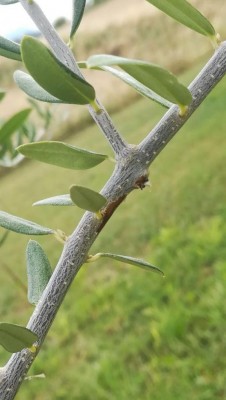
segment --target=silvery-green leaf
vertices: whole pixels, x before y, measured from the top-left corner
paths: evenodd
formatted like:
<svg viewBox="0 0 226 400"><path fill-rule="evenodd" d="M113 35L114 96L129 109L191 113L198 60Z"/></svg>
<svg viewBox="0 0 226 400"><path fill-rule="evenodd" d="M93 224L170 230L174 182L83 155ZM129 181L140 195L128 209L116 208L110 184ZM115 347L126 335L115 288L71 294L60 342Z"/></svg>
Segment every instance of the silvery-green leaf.
<svg viewBox="0 0 226 400"><path fill-rule="evenodd" d="M0 37L0 55L7 58L20 61L22 60L21 56L20 47L21 46L16 43L1 36Z"/></svg>
<svg viewBox="0 0 226 400"><path fill-rule="evenodd" d="M31 143L19 146L17 149L20 153L27 157L43 162L65 168L73 169L78 170L88 169L94 167L104 161L108 157L105 155L88 151L62 142L54 141L43 141L41 142Z"/></svg>
<svg viewBox="0 0 226 400"><path fill-rule="evenodd" d="M73 0L73 13L71 29L70 34L70 38L72 38L77 30L79 26L84 13L85 8L86 4L86 0Z"/></svg>
<svg viewBox="0 0 226 400"><path fill-rule="evenodd" d="M58 206L73 206L75 205L71 199L69 194L63 194L65 195L60 195L52 197L37 201L38 202L33 203L33 206L41 206L45 205Z"/></svg>
<svg viewBox="0 0 226 400"><path fill-rule="evenodd" d="M82 104L94 103L95 97L95 90L88 82L81 78L59 61L43 43L33 37L25 36L21 43L21 50L23 62L31 75L40 86L53 96L67 103Z"/></svg>
<svg viewBox="0 0 226 400"><path fill-rule="evenodd" d="M95 55L88 58L87 63L88 68L106 67L107 66L117 65L140 83L153 91L170 102L178 104L180 106L185 106L191 103L192 99L191 93L189 91L185 86L181 84L173 74L162 68L154 64L151 64L144 61L129 59L116 56L102 54L100 55Z"/></svg>
<svg viewBox="0 0 226 400"><path fill-rule="evenodd" d="M13 4L19 2L19 0L0 0L0 5L8 5Z"/></svg>
<svg viewBox="0 0 226 400"><path fill-rule="evenodd" d="M79 208L93 212L97 213L102 207L106 204L107 200L105 197L98 193L88 188L76 185L72 185L70 188L70 195L72 200Z"/></svg>
<svg viewBox="0 0 226 400"><path fill-rule="evenodd" d="M47 257L45 253L40 244L37 241L31 240L28 243L26 251L27 266L28 286L28 301L32 304L37 304L50 278L52 274L51 266Z"/></svg>
<svg viewBox="0 0 226 400"><path fill-rule="evenodd" d="M0 211L0 226L8 230L10 230L19 233L29 235L42 235L53 234L54 230L42 226L33 222L13 215L2 211Z"/></svg>
<svg viewBox="0 0 226 400"><path fill-rule="evenodd" d="M163 277L164 275L164 274L160 269L145 261L144 260L131 257L127 256L109 253L98 253L93 257L98 259L100 257L110 258L124 263L134 265L146 270L148 270L162 275Z"/></svg>
<svg viewBox="0 0 226 400"><path fill-rule="evenodd" d="M111 73L113 75L119 78L133 88L142 95L160 104L165 107L169 108L171 107L173 103L165 99L157 94L146 86L142 84L127 73L123 71L121 71L115 68L109 67L102 67L101 69Z"/></svg>
<svg viewBox="0 0 226 400"><path fill-rule="evenodd" d="M54 103L63 103L63 101L51 95L38 84L30 75L23 72L23 71L18 70L16 71L15 71L13 76L16 83L20 89L24 91L27 95L37 100L45 102Z"/></svg>
<svg viewBox="0 0 226 400"><path fill-rule="evenodd" d="M216 33L213 27L209 21L193 6L189 2L185 0L146 0L161 10L165 13L184 25L190 28L199 33L207 36L214 37Z"/></svg>
<svg viewBox="0 0 226 400"><path fill-rule="evenodd" d="M18 352L25 348L30 348L38 338L36 334L30 330L22 326L14 324L8 323L0 322L0 344L8 351L12 353Z"/></svg>
<svg viewBox="0 0 226 400"><path fill-rule="evenodd" d="M124 71L119 70L110 66L105 66L101 67L96 67L97 70L102 70L108 72L109 72L116 77L120 79L127 84L137 91L137 92L146 97L158 103L167 108L171 107L173 103L165 99L157 94L146 86L142 84L130 75ZM88 68L88 66L86 62L78 62L78 66L81 68Z"/></svg>

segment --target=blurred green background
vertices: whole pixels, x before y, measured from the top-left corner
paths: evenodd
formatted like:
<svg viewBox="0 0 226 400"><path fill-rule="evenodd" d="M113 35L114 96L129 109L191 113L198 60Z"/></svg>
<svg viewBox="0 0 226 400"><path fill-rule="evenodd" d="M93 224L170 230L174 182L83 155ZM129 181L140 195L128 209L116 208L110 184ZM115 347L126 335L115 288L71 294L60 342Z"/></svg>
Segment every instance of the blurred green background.
<svg viewBox="0 0 226 400"><path fill-rule="evenodd" d="M226 321L225 289L226 279L226 134L225 112L226 82L224 78L186 125L154 162L150 169L151 190L134 191L113 216L91 250L91 254L98 252L115 252L145 259L156 265L165 272L166 278L132 267L106 260L84 265L70 289L43 347L30 372L31 375L45 373L47 379L36 379L24 382L16 398L20 400L61 400L65 399L82 400L126 400L130 399L155 400L218 400L226 398L226 385L225 381L226 361L225 339ZM60 228L69 235L83 213L75 208L30 207L32 203L40 199L67 192L72 183L86 185L98 191L112 172L113 164L108 162L89 171L79 172L66 170L30 161L0 178L0 205L3 210L54 228ZM11 232L7 240L0 250L1 282L0 300L1 308L1 320L26 325L33 308L27 303L26 292L14 276L26 285L25 250L28 238ZM130 143L138 143L163 115L163 109L145 99L134 96L129 90L118 103L110 98L109 108L116 111L111 115L116 125ZM58 129L58 136L67 137L67 142L80 147L111 154L109 147L95 125L87 118L83 128L74 135L73 130L78 130L79 122L71 116ZM180 78L183 83L189 83L210 57L211 47L200 58L195 55L188 66L181 57ZM63 247L52 237L38 239L47 253L54 268ZM1 366L10 355L0 348ZM174 22L169 21L166 29L174 35ZM197 37L197 42L201 50L204 39ZM159 17L159 32L163 23ZM165 43L161 51L170 46ZM178 48L182 45L178 36ZM177 49L171 48L172 56ZM176 61L173 69L177 71Z"/></svg>

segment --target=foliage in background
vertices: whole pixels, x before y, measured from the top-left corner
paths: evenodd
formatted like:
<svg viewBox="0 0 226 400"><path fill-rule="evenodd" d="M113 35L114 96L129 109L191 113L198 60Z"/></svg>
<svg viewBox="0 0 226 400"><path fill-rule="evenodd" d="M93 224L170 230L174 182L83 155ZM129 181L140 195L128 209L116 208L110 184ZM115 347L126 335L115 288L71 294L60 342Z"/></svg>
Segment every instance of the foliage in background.
<svg viewBox="0 0 226 400"><path fill-rule="evenodd" d="M50 108L43 108L36 102L32 99L28 99L31 107L18 112L11 117L5 121L1 120L0 133L0 172L4 173L4 168L9 168L17 165L25 158L20 154L18 154L17 147L25 143L31 143L40 139L46 132L50 124L52 116L51 113ZM33 108L38 118L39 123L39 127L37 129L37 124L32 123L31 121L27 120ZM43 123L43 127L41 126Z"/></svg>

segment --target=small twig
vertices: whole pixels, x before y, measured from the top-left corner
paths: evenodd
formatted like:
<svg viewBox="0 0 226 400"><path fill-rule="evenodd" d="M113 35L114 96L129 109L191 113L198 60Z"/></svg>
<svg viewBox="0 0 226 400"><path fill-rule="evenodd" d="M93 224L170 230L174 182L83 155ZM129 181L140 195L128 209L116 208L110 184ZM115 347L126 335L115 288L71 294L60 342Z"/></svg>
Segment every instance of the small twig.
<svg viewBox="0 0 226 400"><path fill-rule="evenodd" d="M151 164L157 156L172 138L181 128L194 112L207 96L214 88L224 76L226 72L226 41L223 41L211 58L201 71L192 82L189 87L192 94L193 100L191 104L188 108L187 114L183 117L180 117L177 105L172 106L155 127L145 138L141 143L139 147L140 149L146 157L147 164Z"/></svg>
<svg viewBox="0 0 226 400"><path fill-rule="evenodd" d="M19 0L21 4L25 10L34 22L47 41L51 47L56 57L66 66L74 72L84 79L83 75L78 67L74 56L71 50L64 42L57 33L53 26L50 23L39 6L33 1L31 4L26 1L28 0ZM114 126L111 119L109 115L101 103L97 100L101 111L100 113L95 111L93 107L88 106L89 111L94 120L101 130L111 146L116 156L116 157L120 157L128 147L127 143L123 139L120 134Z"/></svg>

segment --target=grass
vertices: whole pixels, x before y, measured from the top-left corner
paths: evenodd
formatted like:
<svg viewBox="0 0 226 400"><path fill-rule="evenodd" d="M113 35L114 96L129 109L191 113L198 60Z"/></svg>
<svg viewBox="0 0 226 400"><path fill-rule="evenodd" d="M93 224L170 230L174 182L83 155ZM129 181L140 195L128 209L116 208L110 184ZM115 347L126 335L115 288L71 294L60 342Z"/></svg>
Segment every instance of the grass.
<svg viewBox="0 0 226 400"><path fill-rule="evenodd" d="M46 380L25 381L16 399L50 400L61 400L68 398L75 400L138 400L191 400L220 400L226 397L225 375L226 363L224 353L226 324L225 320L226 246L225 160L226 150L225 121L224 122L226 81L223 80L181 131L154 162L150 171L153 189L133 192L108 224L94 245L92 252L105 251L121 253L149 260L165 271L166 278L107 260L84 266L72 286L47 338L44 346L32 368L31 374L46 373ZM108 163L86 172L69 171L35 162L28 162L7 176L1 177L0 209L54 228L60 228L69 234L81 216L81 212L75 208L31 208L31 203L45 197L67 192L72 183L87 185L95 190L99 190L112 171L112 164ZM24 283L26 279L25 249L28 238L11 233L1 251L1 320L25 324L32 310L26 300L26 295L4 268L5 263ZM163 110L143 99L114 115L115 122L130 143L138 143L159 118ZM81 147L109 153L109 149L95 126L91 126L69 141ZM57 262L62 246L51 237L38 239L45 249L53 266ZM1 364L8 358L8 354L0 348Z"/></svg>

